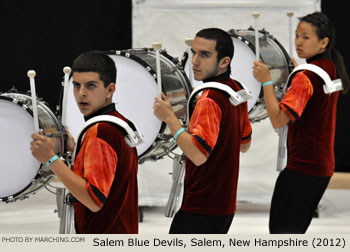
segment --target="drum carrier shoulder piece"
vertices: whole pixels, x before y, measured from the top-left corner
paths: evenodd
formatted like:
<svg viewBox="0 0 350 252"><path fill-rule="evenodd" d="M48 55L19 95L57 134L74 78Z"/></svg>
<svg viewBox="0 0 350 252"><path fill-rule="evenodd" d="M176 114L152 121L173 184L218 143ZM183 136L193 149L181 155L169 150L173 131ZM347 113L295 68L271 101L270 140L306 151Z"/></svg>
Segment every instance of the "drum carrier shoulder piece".
<svg viewBox="0 0 350 252"><path fill-rule="evenodd" d="M301 71L306 70L310 71L316 74L322 79L323 79L324 83L323 89L325 94L330 94L334 92L339 91L343 89L341 79L331 80L327 72L320 67L316 65L312 64L302 64L294 68L294 69L288 77L286 87L289 87L291 81L295 74Z"/></svg>
<svg viewBox="0 0 350 252"><path fill-rule="evenodd" d="M231 103L233 106L237 106L242 103L247 101L252 98L251 92L243 85L240 83L236 81L242 88L242 89L236 92L233 89L226 85L218 82L207 82L203 84L199 85L194 89L189 98L187 106L187 119L189 120L190 116L192 113L194 108L192 100L200 92L205 89L216 89L220 90L224 92L229 96L228 98Z"/></svg>
<svg viewBox="0 0 350 252"><path fill-rule="evenodd" d="M88 120L83 127L80 132L77 141L77 147L75 151L74 158L78 149L80 149L82 139L88 129L97 123L102 122L107 122L111 123L115 125L121 129L125 137L125 140L128 146L133 147L131 148L135 147L143 142L143 137L142 135L134 124L130 121L128 123L123 120L118 118L114 116L106 115L99 115L101 116L96 116Z"/></svg>

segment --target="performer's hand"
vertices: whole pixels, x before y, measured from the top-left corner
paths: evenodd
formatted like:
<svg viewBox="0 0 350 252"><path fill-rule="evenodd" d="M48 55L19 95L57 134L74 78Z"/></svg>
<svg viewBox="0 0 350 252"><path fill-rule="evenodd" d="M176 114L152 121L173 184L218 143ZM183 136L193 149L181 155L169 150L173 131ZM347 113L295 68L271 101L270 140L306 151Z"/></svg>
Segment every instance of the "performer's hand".
<svg viewBox="0 0 350 252"><path fill-rule="evenodd" d="M31 136L33 140L31 143L31 147L30 148L33 156L41 163L45 164L49 159L55 155L53 144L50 139L50 138L46 136L41 132L33 134Z"/></svg>
<svg viewBox="0 0 350 252"><path fill-rule="evenodd" d="M161 94L162 99L158 97L155 98L154 107L153 106L154 111L154 115L159 119L167 123L169 119L175 116L176 117L174 113L171 105L169 101L164 93Z"/></svg>
<svg viewBox="0 0 350 252"><path fill-rule="evenodd" d="M261 59L259 61L255 61L254 64L253 70L253 74L256 80L260 82L260 83L264 83L271 80L270 71L267 65L264 64Z"/></svg>
<svg viewBox="0 0 350 252"><path fill-rule="evenodd" d="M65 129L67 133L67 141L66 145L67 151L74 152L75 146L75 141L73 137L68 129L67 125L65 128Z"/></svg>

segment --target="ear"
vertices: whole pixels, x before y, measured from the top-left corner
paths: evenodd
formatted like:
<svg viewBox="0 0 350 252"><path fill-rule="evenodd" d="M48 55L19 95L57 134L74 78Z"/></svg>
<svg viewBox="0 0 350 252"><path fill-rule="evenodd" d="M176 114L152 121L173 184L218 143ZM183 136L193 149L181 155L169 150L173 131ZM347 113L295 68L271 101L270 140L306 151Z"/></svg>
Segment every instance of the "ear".
<svg viewBox="0 0 350 252"><path fill-rule="evenodd" d="M112 98L114 93L116 89L116 87L115 83L111 82L106 88L107 90L107 94L106 98L108 99Z"/></svg>
<svg viewBox="0 0 350 252"><path fill-rule="evenodd" d="M321 42L321 48L325 49L327 46L329 42L329 38L327 37L326 37L322 39Z"/></svg>
<svg viewBox="0 0 350 252"><path fill-rule="evenodd" d="M227 57L222 58L219 63L219 68L223 70L224 69L225 69L230 65L230 61L231 61L230 57L226 56Z"/></svg>

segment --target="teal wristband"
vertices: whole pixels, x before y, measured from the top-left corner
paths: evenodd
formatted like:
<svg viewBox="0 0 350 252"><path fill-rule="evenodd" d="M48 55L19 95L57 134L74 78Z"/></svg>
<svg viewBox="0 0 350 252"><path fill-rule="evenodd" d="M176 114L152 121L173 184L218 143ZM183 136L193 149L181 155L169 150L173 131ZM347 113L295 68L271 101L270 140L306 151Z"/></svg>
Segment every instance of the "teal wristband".
<svg viewBox="0 0 350 252"><path fill-rule="evenodd" d="M47 161L45 165L47 168L56 160L60 158L58 157L60 156L56 155L54 156Z"/></svg>
<svg viewBox="0 0 350 252"><path fill-rule="evenodd" d="M173 138L174 138L175 143L176 143L178 136L184 131L186 130L183 128L182 128L178 130L175 134Z"/></svg>
<svg viewBox="0 0 350 252"><path fill-rule="evenodd" d="M262 84L263 88L264 87L268 85L274 84L274 81L270 80L272 81L268 81Z"/></svg>

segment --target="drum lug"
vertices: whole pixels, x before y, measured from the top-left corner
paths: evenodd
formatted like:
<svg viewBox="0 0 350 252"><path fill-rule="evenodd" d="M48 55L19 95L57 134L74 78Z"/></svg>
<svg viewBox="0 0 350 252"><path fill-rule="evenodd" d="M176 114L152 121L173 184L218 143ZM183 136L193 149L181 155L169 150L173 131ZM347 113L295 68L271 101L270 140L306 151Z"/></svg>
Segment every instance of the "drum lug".
<svg viewBox="0 0 350 252"><path fill-rule="evenodd" d="M68 151L69 152L67 152L63 155L62 160L66 163L68 164L66 165L72 165L73 163L73 153Z"/></svg>
<svg viewBox="0 0 350 252"><path fill-rule="evenodd" d="M12 101L14 104L18 104L19 100L15 98L14 97Z"/></svg>
<svg viewBox="0 0 350 252"><path fill-rule="evenodd" d="M158 160L163 159L164 156L162 155L158 155L154 157L153 160L153 161L157 161Z"/></svg>
<svg viewBox="0 0 350 252"><path fill-rule="evenodd" d="M29 198L29 196L27 195L23 195L18 198L14 200L16 201L17 199L20 200L24 200ZM33 194L35 194L34 192Z"/></svg>
<svg viewBox="0 0 350 252"><path fill-rule="evenodd" d="M31 90L27 90L26 95L31 96Z"/></svg>
<svg viewBox="0 0 350 252"><path fill-rule="evenodd" d="M269 32L266 31L265 28L263 28L260 30L258 31L260 32L267 36L270 36Z"/></svg>
<svg viewBox="0 0 350 252"><path fill-rule="evenodd" d="M176 65L180 64L179 63L179 59L176 57L174 57L171 61Z"/></svg>
<svg viewBox="0 0 350 252"><path fill-rule="evenodd" d="M1 199L0 200L1 201L5 202L6 203L14 202L15 201L13 196L8 196L5 200Z"/></svg>
<svg viewBox="0 0 350 252"><path fill-rule="evenodd" d="M14 85L8 92L9 93L17 93L18 91L15 87Z"/></svg>
<svg viewBox="0 0 350 252"><path fill-rule="evenodd" d="M39 173L39 175L43 177L47 177L51 175L54 175L54 173L50 170L45 171L41 168L38 173ZM31 182L34 183L36 182L36 179L35 179ZM47 179L50 180L50 179L51 178Z"/></svg>
<svg viewBox="0 0 350 252"><path fill-rule="evenodd" d="M158 143L156 142L163 141L167 141L168 139L164 133L160 134L158 134L157 137L156 141L151 145L154 146Z"/></svg>

